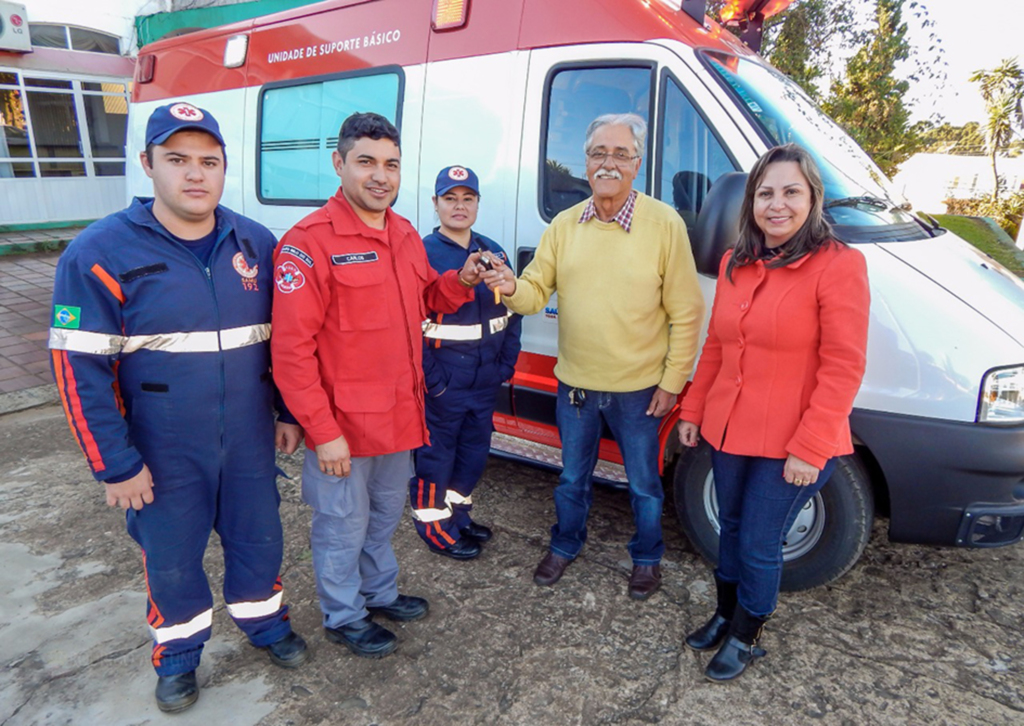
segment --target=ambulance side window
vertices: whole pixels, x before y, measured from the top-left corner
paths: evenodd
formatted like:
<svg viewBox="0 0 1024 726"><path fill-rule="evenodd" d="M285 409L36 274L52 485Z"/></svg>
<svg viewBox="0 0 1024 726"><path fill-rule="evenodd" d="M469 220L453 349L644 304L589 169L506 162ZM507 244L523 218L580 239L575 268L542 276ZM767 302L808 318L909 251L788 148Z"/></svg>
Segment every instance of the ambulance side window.
<svg viewBox="0 0 1024 726"><path fill-rule="evenodd" d="M549 220L562 211L588 198L591 191L586 175L586 161L583 150L587 126L600 115L611 113L636 113L650 124L653 67L648 65L609 67L585 67L575 64L554 69L548 76L545 114L541 140L542 147L540 205L543 217ZM651 144L649 138L647 148L643 152L644 159L634 184L638 190L648 192L650 185L647 160Z"/></svg>
<svg viewBox="0 0 1024 726"><path fill-rule="evenodd" d="M315 82L270 84L261 92L259 113L259 148L257 164L257 195L263 204L320 205L337 191L339 182L331 160L331 153L336 147L340 125L351 113L369 111L383 115L400 128L399 105L404 79L400 68L390 68L382 72L379 68L371 74L362 72Z"/></svg>
<svg viewBox="0 0 1024 726"><path fill-rule="evenodd" d="M657 196L678 211L691 233L708 190L719 177L739 168L675 78L669 73L664 73L663 80L661 122L659 133L659 154Z"/></svg>

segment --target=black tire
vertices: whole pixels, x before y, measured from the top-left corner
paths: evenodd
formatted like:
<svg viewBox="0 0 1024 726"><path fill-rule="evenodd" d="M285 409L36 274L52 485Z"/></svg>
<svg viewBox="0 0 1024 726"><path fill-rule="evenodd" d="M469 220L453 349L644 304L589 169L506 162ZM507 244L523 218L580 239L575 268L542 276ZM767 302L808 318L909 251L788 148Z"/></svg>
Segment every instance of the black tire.
<svg viewBox="0 0 1024 726"><path fill-rule="evenodd" d="M869 479L858 459L854 455L840 457L831 479L805 508L791 529L784 547L784 565L781 584L782 591L806 590L834 581L847 572L859 559L869 539L874 515L874 501ZM676 511L682 529L700 555L715 564L718 556L718 535L717 504L713 496L713 476L711 470L711 448L704 441L694 450L684 452L676 464L673 485Z"/></svg>

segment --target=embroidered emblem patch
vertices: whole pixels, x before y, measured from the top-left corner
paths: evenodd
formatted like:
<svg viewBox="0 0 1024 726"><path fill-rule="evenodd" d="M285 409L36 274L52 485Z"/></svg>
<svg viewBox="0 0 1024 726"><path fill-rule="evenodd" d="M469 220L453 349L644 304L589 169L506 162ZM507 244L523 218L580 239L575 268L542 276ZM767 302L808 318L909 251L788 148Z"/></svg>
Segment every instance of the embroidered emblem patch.
<svg viewBox="0 0 1024 726"><path fill-rule="evenodd" d="M466 180L469 174L466 168L459 166L454 166L449 170L448 175L452 180L459 181Z"/></svg>
<svg viewBox="0 0 1024 726"><path fill-rule="evenodd" d="M79 307L60 305L54 305L53 327L69 329L80 329L80 324L81 312Z"/></svg>
<svg viewBox="0 0 1024 726"><path fill-rule="evenodd" d="M311 256L302 250L291 245L285 245L280 249L280 254L288 254L293 256L311 268L314 266L314 262Z"/></svg>
<svg viewBox="0 0 1024 726"><path fill-rule="evenodd" d="M172 106L169 110L170 114L179 120L188 121L199 121L204 118L204 114L199 108L187 103L179 103Z"/></svg>
<svg viewBox="0 0 1024 726"><path fill-rule="evenodd" d="M378 261L378 254L374 251L368 251L370 252L355 253L336 255L332 255L331 260L333 265L342 265L368 263Z"/></svg>
<svg viewBox="0 0 1024 726"><path fill-rule="evenodd" d="M232 263L235 270L244 278L255 278L258 274L258 264L250 268L247 263L242 253L238 251L232 259Z"/></svg>
<svg viewBox="0 0 1024 726"><path fill-rule="evenodd" d="M294 262L286 261L277 266L275 273L275 282L279 291L286 294L301 288L305 283L305 277Z"/></svg>

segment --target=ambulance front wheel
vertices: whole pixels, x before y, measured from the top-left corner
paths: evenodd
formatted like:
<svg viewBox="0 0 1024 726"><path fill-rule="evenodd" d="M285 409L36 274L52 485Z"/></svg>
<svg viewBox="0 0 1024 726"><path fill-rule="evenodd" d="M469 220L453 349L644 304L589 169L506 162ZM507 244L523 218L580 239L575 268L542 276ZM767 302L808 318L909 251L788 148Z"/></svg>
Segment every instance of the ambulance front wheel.
<svg viewBox="0 0 1024 726"><path fill-rule="evenodd" d="M863 467L854 455L841 457L828 484L802 509L786 537L783 550L784 564L781 587L785 591L805 590L834 581L847 572L859 559L869 539L873 521L874 507L871 485ZM674 498L678 518L684 532L699 554L712 563L717 562L720 525L711 462L711 447L702 442L696 449L683 452L676 464L674 478Z"/></svg>

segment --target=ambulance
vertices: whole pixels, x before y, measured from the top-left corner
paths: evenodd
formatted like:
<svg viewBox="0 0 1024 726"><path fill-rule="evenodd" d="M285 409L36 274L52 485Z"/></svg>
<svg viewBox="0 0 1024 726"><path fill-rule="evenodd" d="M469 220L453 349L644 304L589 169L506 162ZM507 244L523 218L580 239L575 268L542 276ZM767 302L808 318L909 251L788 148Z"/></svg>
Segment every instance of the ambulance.
<svg viewBox="0 0 1024 726"><path fill-rule="evenodd" d="M830 582L854 565L868 541L876 515L887 518L890 541L986 548L1016 543L1024 527L1024 285L1004 268L909 206L869 157L792 83L754 53L764 18L785 8L789 0L731 0L724 14L744 30L744 41L706 16L703 0L336 0L160 41L141 49L134 78L128 157L142 151L146 118L156 106L181 98L211 111L221 122L229 157L224 204L265 224L279 236L335 192L339 183L330 162L341 121L355 111L374 111L392 119L402 133L402 187L394 208L425 234L436 224L430 198L437 170L453 163L478 171L482 191L478 229L501 242L521 272L554 215L589 196L582 145L587 124L602 113L634 112L648 120L650 132L636 187L677 209L689 231L709 311L719 259L735 239L745 173L770 146L794 140L815 155L825 177L827 214L840 236L867 258L872 292L867 371L851 417L856 453L843 458L830 484L803 509L786 538L783 587L792 591ZM493 453L557 468L560 462L555 410L558 301L555 295L543 312L523 320L523 352L494 417ZM708 447L682 453L674 435L675 410L662 422L662 463L682 528L698 552L713 560L717 551L717 507ZM610 435L601 448L600 480L624 482L621 458ZM150 186L138 165L129 165L129 193L145 195Z"/></svg>

